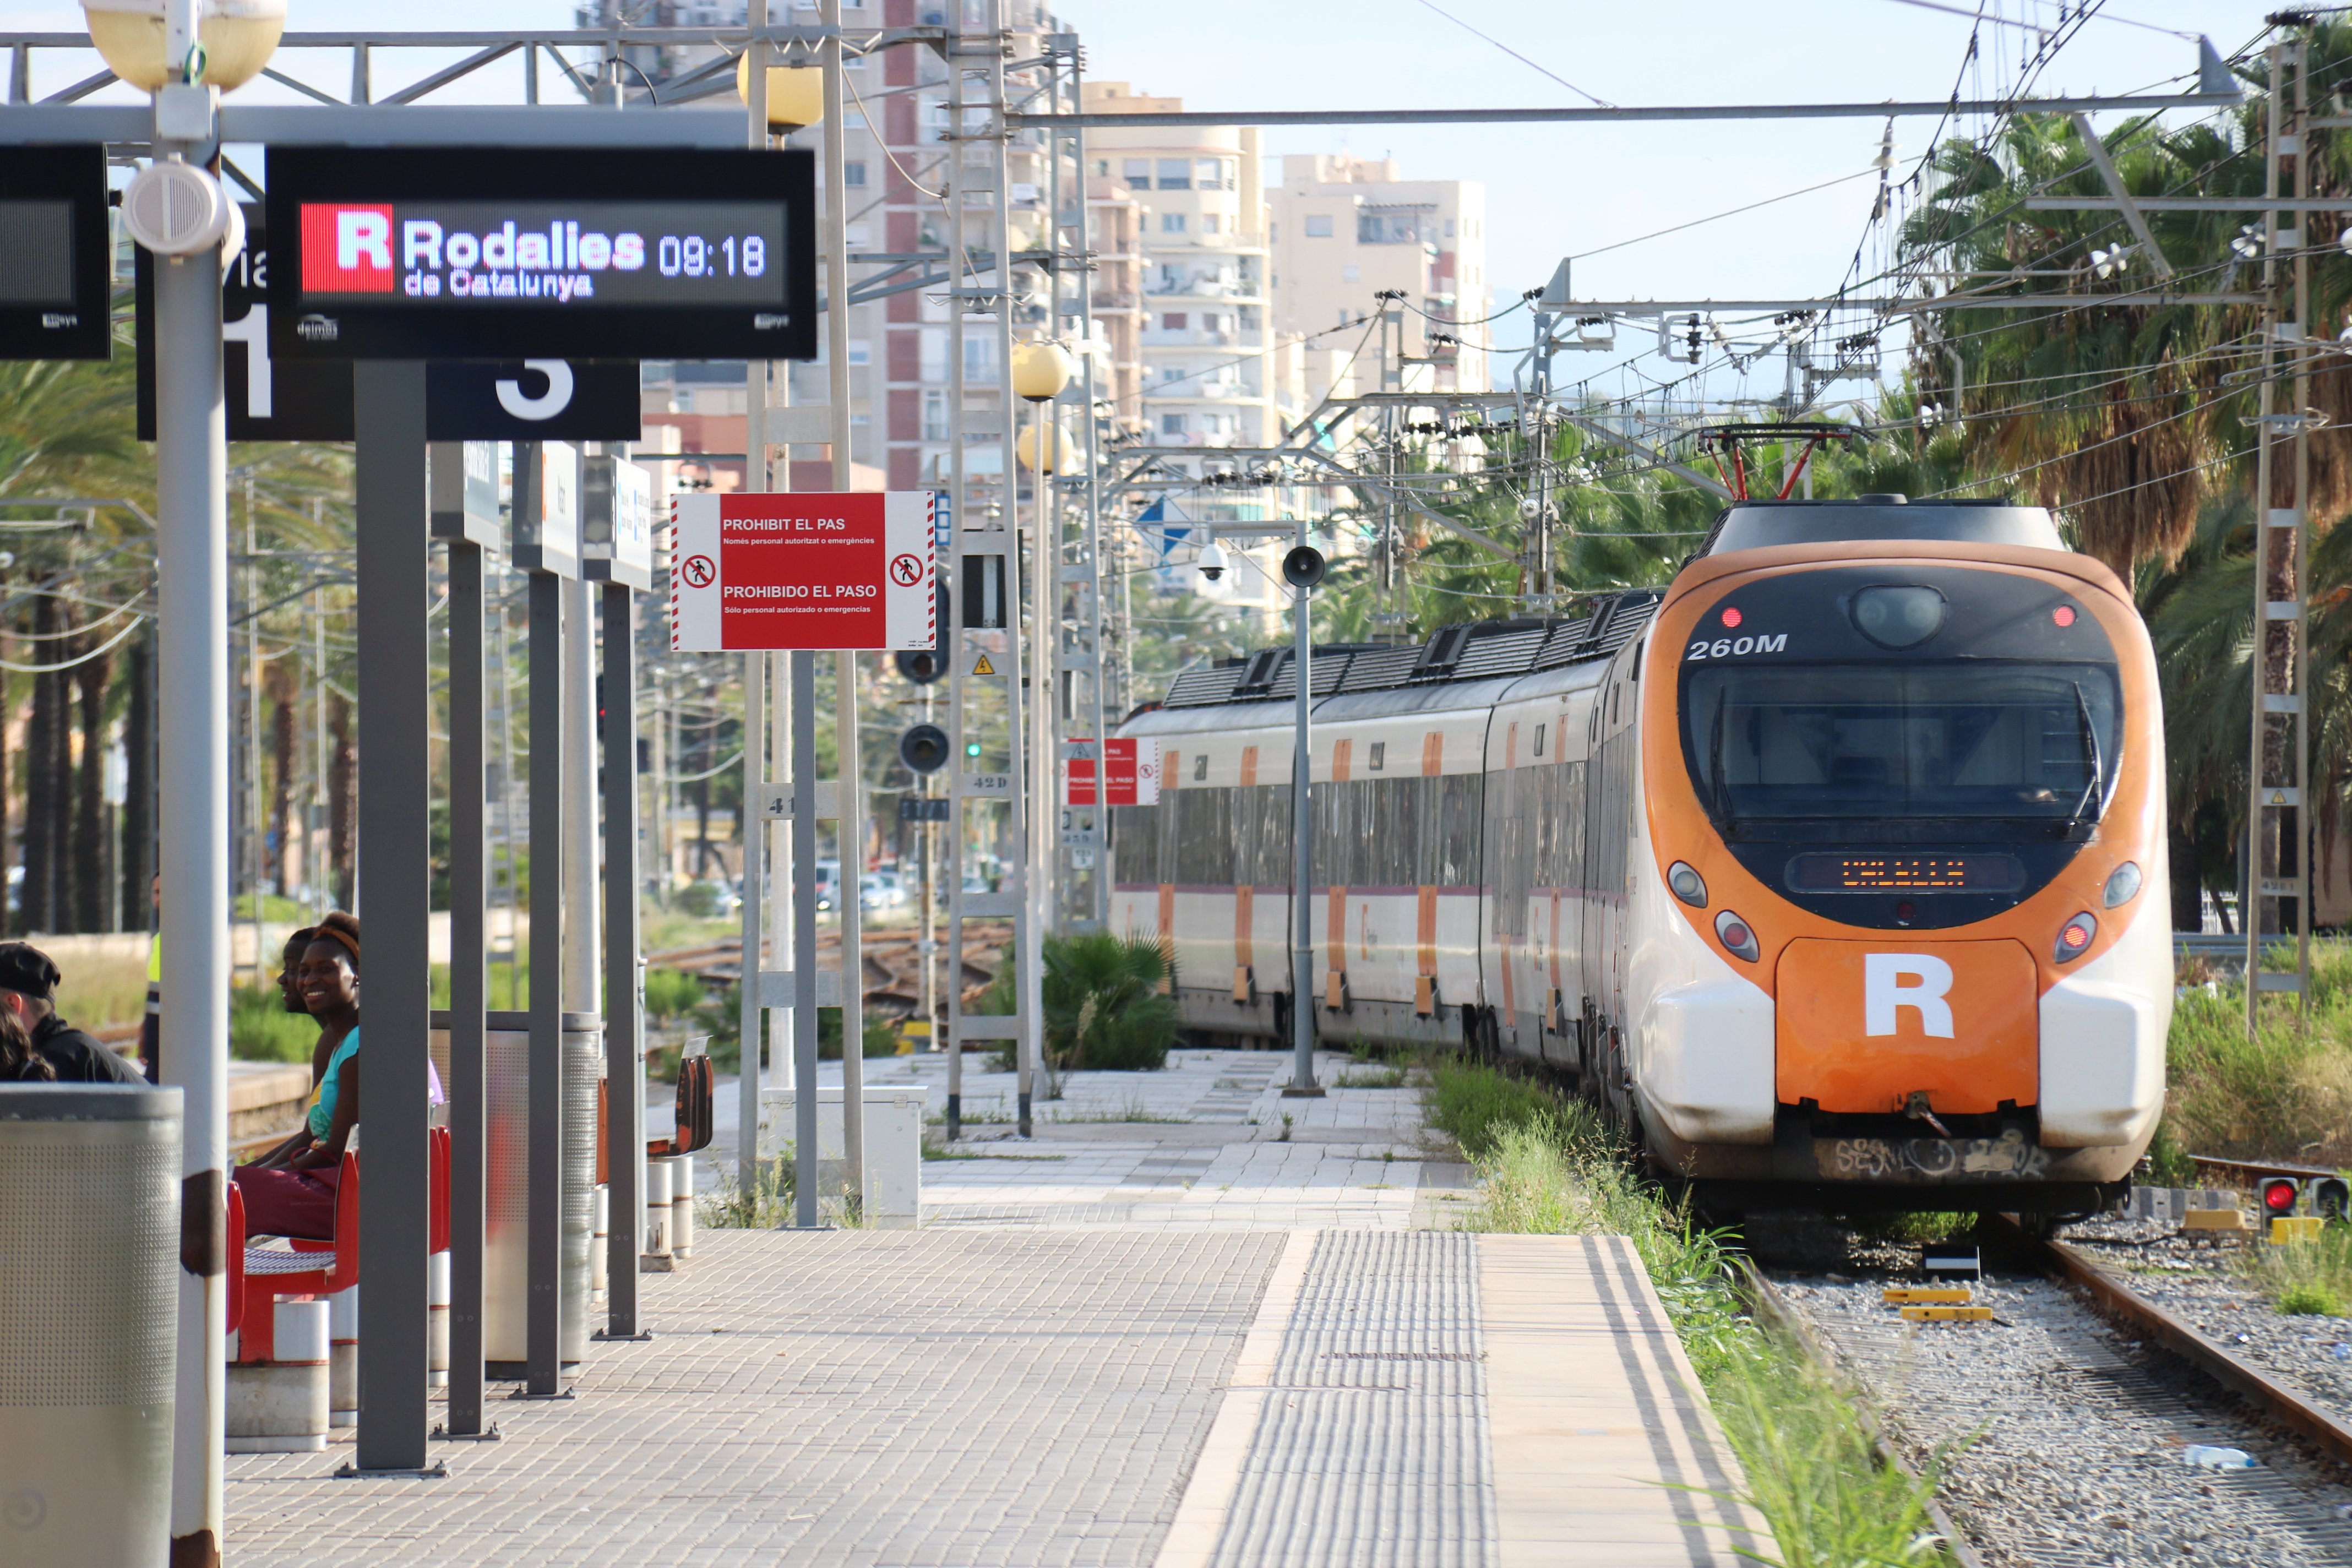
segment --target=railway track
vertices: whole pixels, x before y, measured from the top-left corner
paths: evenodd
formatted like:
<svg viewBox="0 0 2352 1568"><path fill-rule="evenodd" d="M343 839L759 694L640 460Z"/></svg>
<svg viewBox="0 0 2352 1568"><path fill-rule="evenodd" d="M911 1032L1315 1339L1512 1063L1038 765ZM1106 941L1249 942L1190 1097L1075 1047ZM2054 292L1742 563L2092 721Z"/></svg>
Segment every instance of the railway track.
<svg viewBox="0 0 2352 1568"><path fill-rule="evenodd" d="M1991 1322L1907 1323L1882 1300L1886 1285L1917 1282L1908 1250L1850 1238L1832 1268L1815 1248L1803 1267L1767 1262L1758 1273L1759 1309L1786 1315L1802 1341L1864 1391L1886 1417L1880 1441L1893 1461L1936 1468L1962 1568L2081 1568L2201 1562L2260 1567L2352 1563L2352 1403L2336 1405L2294 1386L2248 1350L2228 1344L2140 1291L2080 1246L2032 1240L1998 1219L1987 1226L1988 1269L1977 1299L1995 1310ZM2210 1468L2191 1462L2197 1447L2241 1450L2255 1461L2251 1468Z"/></svg>
<svg viewBox="0 0 2352 1568"><path fill-rule="evenodd" d="M866 1004L904 1016L919 1010L921 995L920 932L914 929L870 928L861 933L861 954ZM972 1005L992 984L1012 935L1012 925L967 921L961 990L965 1005ZM700 946L648 954L648 964L691 973L715 984L735 984L741 973L741 943L739 937ZM818 936L819 963L839 966L839 932L825 930ZM940 995L944 996L949 960L943 941L933 956Z"/></svg>

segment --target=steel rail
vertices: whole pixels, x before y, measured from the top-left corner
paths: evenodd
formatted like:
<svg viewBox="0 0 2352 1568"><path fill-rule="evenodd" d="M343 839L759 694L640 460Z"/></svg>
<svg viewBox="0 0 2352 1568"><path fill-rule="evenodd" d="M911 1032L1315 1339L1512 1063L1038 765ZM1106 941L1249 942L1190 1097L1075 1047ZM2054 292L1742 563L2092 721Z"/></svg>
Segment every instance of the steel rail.
<svg viewBox="0 0 2352 1568"><path fill-rule="evenodd" d="M2352 1466L2352 1426L2277 1383L2264 1371L2210 1339L2175 1314L2134 1292L2126 1283L2079 1251L2059 1241L2033 1241L2007 1215L1986 1215L1987 1227L2035 1257L2047 1273L2083 1290L2100 1314L2136 1330L2237 1394L2257 1409L2309 1439L2332 1459Z"/></svg>
<svg viewBox="0 0 2352 1568"><path fill-rule="evenodd" d="M1738 1285L1757 1316L1768 1318L1788 1333L1809 1363L1823 1374L1842 1384L1849 1384L1811 1326L1753 1262L1743 1258L1737 1260ZM1929 1522L1942 1538L1951 1559L1961 1568L1986 1568L1983 1561L1954 1522L1931 1489L1925 1501ZM1919 1477L1886 1439L1883 1426L1857 1405L1856 1414L1881 1465L1916 1480Z"/></svg>

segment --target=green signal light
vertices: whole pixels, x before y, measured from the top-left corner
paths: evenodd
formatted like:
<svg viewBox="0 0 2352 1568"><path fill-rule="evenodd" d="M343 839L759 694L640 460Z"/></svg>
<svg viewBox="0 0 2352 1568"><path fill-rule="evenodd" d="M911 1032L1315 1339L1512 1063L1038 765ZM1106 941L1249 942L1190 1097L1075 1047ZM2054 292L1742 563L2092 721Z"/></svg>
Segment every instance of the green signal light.
<svg viewBox="0 0 2352 1568"><path fill-rule="evenodd" d="M976 758L980 756L982 749L979 742L967 742L965 750L968 757Z"/></svg>

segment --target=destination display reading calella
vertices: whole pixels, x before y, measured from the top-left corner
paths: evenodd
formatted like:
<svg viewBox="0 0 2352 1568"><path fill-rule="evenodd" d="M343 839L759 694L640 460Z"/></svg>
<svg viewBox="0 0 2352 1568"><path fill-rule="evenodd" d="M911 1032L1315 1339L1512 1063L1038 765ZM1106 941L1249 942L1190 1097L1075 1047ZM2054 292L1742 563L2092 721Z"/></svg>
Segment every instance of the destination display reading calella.
<svg viewBox="0 0 2352 1568"><path fill-rule="evenodd" d="M536 306L556 310L591 310L600 307L706 305L781 309L786 301L785 212L779 202L713 201L404 201L301 204L301 291L305 303Z"/></svg>

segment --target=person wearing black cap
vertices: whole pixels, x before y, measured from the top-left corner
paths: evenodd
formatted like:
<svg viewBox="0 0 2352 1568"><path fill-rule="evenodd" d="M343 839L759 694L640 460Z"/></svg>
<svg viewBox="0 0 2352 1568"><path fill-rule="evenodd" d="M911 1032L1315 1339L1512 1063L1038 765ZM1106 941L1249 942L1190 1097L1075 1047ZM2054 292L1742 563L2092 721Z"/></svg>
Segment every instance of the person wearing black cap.
<svg viewBox="0 0 2352 1568"><path fill-rule="evenodd" d="M33 1050L50 1063L59 1082L122 1083L145 1087L148 1082L139 1068L85 1032L72 1026L55 1011L55 988L62 974L54 963L42 952L23 942L0 942L0 1004L27 1030Z"/></svg>

